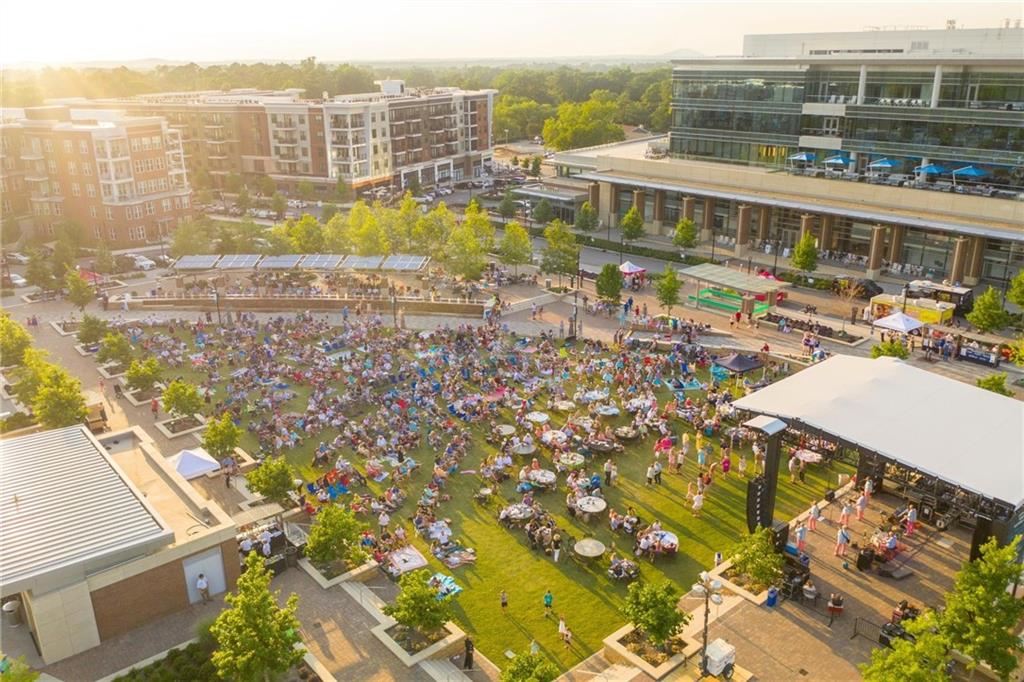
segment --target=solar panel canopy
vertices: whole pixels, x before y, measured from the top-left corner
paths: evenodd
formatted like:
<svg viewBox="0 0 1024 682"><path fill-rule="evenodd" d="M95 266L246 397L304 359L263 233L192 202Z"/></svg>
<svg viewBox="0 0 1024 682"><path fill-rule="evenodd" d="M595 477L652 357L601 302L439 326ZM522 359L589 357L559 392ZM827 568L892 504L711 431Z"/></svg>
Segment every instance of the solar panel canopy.
<svg viewBox="0 0 1024 682"><path fill-rule="evenodd" d="M231 254L229 255L224 255L217 265L217 269L245 269L254 268L262 256L254 254Z"/></svg>
<svg viewBox="0 0 1024 682"><path fill-rule="evenodd" d="M205 270L212 269L215 265L220 257L219 255L187 255L180 258L176 263L174 267L179 270Z"/></svg>
<svg viewBox="0 0 1024 682"><path fill-rule="evenodd" d="M259 263L260 269L291 269L296 267L302 258L302 255L289 254L291 255L267 256Z"/></svg>
<svg viewBox="0 0 1024 682"><path fill-rule="evenodd" d="M354 270L375 270L380 268L381 264L384 260L382 256L356 256L352 255L347 257L344 262L343 267Z"/></svg>
<svg viewBox="0 0 1024 682"><path fill-rule="evenodd" d="M426 256L395 254L387 257L382 264L381 268L385 270L402 271L419 271L426 263L428 259Z"/></svg>
<svg viewBox="0 0 1024 682"><path fill-rule="evenodd" d="M337 269L346 256L335 254L309 254L304 257L301 262L301 266L305 269L320 270L332 270Z"/></svg>

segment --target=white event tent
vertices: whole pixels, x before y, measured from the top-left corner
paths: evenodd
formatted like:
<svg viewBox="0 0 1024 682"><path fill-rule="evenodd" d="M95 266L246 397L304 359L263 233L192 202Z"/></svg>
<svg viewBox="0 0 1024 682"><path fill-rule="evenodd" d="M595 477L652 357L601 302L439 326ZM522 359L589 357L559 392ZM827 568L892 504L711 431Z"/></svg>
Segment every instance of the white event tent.
<svg viewBox="0 0 1024 682"><path fill-rule="evenodd" d="M205 449L201 448L184 449L170 458L171 465L186 479L196 478L219 469L220 465Z"/></svg>
<svg viewBox="0 0 1024 682"><path fill-rule="evenodd" d="M873 326L902 333L910 333L924 326L921 321L898 311L873 322Z"/></svg>
<svg viewBox="0 0 1024 682"><path fill-rule="evenodd" d="M887 459L1016 508L1024 501L1024 403L918 368L891 357L872 359L838 355L735 401L737 408L818 430Z"/></svg>

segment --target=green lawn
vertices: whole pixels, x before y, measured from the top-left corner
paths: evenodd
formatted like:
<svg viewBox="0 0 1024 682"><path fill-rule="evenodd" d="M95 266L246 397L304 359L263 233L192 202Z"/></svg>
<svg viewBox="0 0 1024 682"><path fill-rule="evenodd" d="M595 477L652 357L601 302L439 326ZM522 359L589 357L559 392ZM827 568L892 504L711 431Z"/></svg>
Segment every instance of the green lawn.
<svg viewBox="0 0 1024 682"><path fill-rule="evenodd" d="M485 506L471 499L482 483L477 475L457 473L450 479L446 491L452 499L439 505L438 515L452 519L453 540L476 550L477 563L450 571L428 553L428 543L417 537L414 542L430 562L430 569L452 573L464 589L455 602L457 620L474 636L478 649L500 666L505 660L504 651L525 651L533 638L562 669L568 669L600 648L602 639L625 622L619 611L626 594L626 584L606 577L607 559L584 565L574 563L564 550L559 565L538 551L531 550L523 530L502 528L495 517L506 503L518 499L513 479L502 484L497 498ZM604 492L610 506L622 512L631 504L646 523L658 518L664 528L678 535L681 544L676 557L640 561L643 581L672 580L685 593L699 572L712 565L715 552L726 552L745 531L745 482L735 470L727 477L719 474L707 498L701 518L693 518L685 496L688 481L693 481L698 467L692 450L681 475L663 474L663 485L647 489L643 475L652 458L653 436L644 441L627 445L625 454L616 456L619 469L619 485ZM564 476L557 491L537 494L537 501L556 517L559 526L575 537L593 536L627 554L633 546L630 536L611 533L604 513L587 524L569 517L565 510ZM779 484L775 517L788 520L824 495L827 472L835 482L835 472L811 465L804 484L791 484L785 475ZM318 442L334 436L326 433L284 453L286 458L307 481L324 473L311 468L312 453ZM557 620L543 617L542 595L548 588L553 592L555 613L563 614L574 635L572 649L566 649L558 639ZM485 442L483 428L473 425L474 441L461 469L474 471L494 448ZM411 499L395 518L401 517L412 535L408 516L415 512L414 501L428 478L422 466L407 486ZM293 385L299 395L285 409L304 410L309 388ZM205 374L188 369L168 372L193 381L205 380ZM434 456L424 446L411 455L426 466ZM242 446L253 453L259 449L254 436L246 432ZM509 612L501 613L498 594L504 589L509 593ZM554 468L543 448L538 455L546 468ZM552 414L554 427L563 425L564 415ZM685 422L673 420L673 429L681 434ZM599 455L590 470L598 470L605 457ZM621 416L616 423L627 423L629 416ZM370 481L371 489L379 492L380 486ZM214 397L224 397L222 385ZM505 413L506 423L512 423L511 413ZM748 450L748 467L754 467Z"/></svg>

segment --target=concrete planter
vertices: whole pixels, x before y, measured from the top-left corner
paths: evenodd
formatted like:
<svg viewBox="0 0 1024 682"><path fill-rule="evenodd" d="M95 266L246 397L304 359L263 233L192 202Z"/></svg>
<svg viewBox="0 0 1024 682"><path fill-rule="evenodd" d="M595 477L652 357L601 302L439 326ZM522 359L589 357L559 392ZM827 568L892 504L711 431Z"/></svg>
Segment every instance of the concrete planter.
<svg viewBox="0 0 1024 682"><path fill-rule="evenodd" d="M147 406L154 396L158 398L162 395L162 391L167 387L162 383L158 382L154 386L159 389L157 394L149 398L137 399L135 396L139 391L125 391L123 394L130 404L137 407Z"/></svg>
<svg viewBox="0 0 1024 682"><path fill-rule="evenodd" d="M747 601L759 606L763 605L767 601L768 589L756 594L751 592L731 581L724 575L727 570L732 567L733 563L732 558L723 562L718 566L709 572L711 576L720 580L725 588Z"/></svg>
<svg viewBox="0 0 1024 682"><path fill-rule="evenodd" d="M662 680L686 662L688 656L693 654L685 650L672 656L662 664L655 666L630 651L620 641L637 629L630 623L614 632L603 640L603 656L612 663L620 663L638 668L651 678L655 680Z"/></svg>
<svg viewBox="0 0 1024 682"><path fill-rule="evenodd" d="M77 325L75 329L66 331L61 325L61 322L55 321L51 321L48 323L60 336L73 336L77 335L78 330Z"/></svg>
<svg viewBox="0 0 1024 682"><path fill-rule="evenodd" d="M112 373L109 368L115 367L116 363L110 363L97 367L98 372L104 379L113 379L123 377L127 371L127 367L124 367L121 372Z"/></svg>
<svg viewBox="0 0 1024 682"><path fill-rule="evenodd" d="M344 573L333 578L327 578L306 558L301 558L298 562L299 566L316 581L321 588L328 589L342 583L352 581L364 583L370 580L377 575L378 563L372 559Z"/></svg>
<svg viewBox="0 0 1024 682"><path fill-rule="evenodd" d="M206 418L201 415L195 415L195 417L200 423L196 426L177 432L173 432L168 429L166 425L170 422L176 421L179 417L174 417L158 421L154 425L163 435L169 439L173 439L189 435L201 431L206 428L207 422Z"/></svg>
<svg viewBox="0 0 1024 682"><path fill-rule="evenodd" d="M384 622L372 628L371 632L407 667L411 668L424 661L436 659L447 659L461 652L466 635L458 626L451 622L445 624L444 629L447 635L428 647L414 654L409 654L386 632L397 624L391 617Z"/></svg>
<svg viewBox="0 0 1024 682"><path fill-rule="evenodd" d="M88 357L94 355L98 352L98 346L96 350L88 350L84 344L75 344L74 348L81 356Z"/></svg>

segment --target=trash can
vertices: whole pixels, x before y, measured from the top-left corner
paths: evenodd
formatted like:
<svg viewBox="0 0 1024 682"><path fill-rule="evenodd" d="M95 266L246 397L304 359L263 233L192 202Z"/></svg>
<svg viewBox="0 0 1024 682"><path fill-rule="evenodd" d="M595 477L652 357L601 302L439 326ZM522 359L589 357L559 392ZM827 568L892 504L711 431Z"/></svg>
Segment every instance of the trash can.
<svg viewBox="0 0 1024 682"><path fill-rule="evenodd" d="M14 599L12 599L3 604L2 609L5 618L9 626L16 627L21 624L21 601Z"/></svg>
<svg viewBox="0 0 1024 682"><path fill-rule="evenodd" d="M774 607L777 605L778 597L778 591L776 587L771 587L768 591L766 605L769 607Z"/></svg>
<svg viewBox="0 0 1024 682"><path fill-rule="evenodd" d="M552 282L551 278L546 278L545 281L545 288L550 290L552 286Z"/></svg>
<svg viewBox="0 0 1024 682"><path fill-rule="evenodd" d="M298 555L296 547L289 545L285 547L285 558L286 562L289 567L296 567L297 563Z"/></svg>

